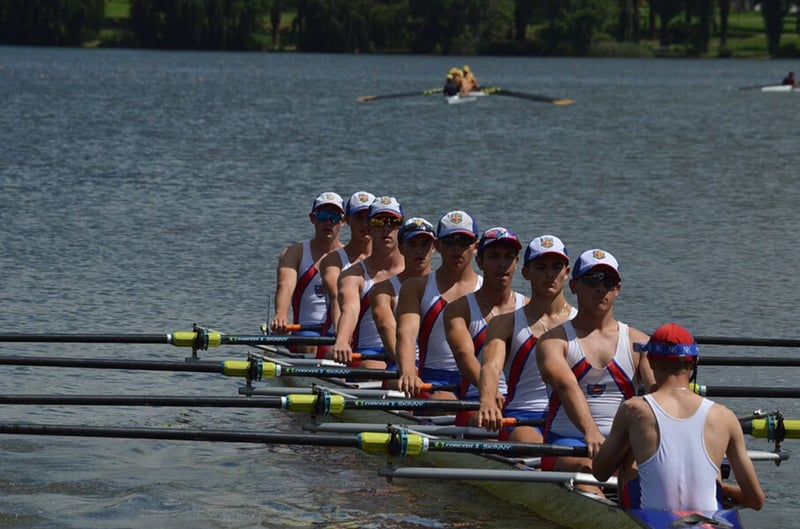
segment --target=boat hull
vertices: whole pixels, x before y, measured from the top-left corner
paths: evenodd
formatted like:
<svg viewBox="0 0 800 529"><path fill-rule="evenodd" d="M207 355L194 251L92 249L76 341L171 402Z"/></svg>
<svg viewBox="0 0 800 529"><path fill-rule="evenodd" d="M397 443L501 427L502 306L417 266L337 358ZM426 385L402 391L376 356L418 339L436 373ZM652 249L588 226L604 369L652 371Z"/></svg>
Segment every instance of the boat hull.
<svg viewBox="0 0 800 529"><path fill-rule="evenodd" d="M774 85L770 86L765 86L761 87L761 92L800 92L800 87L795 87L791 85Z"/></svg>
<svg viewBox="0 0 800 529"><path fill-rule="evenodd" d="M643 528L664 529L677 527L674 522L692 513L653 512L649 511L625 511L615 502L577 489L572 482L521 482L465 479L465 482L472 484L507 502L519 505L542 517L565 527L580 529L590 527L600 529L639 529ZM508 470L515 469L521 472L536 472L532 468L504 457L452 452L426 452L414 459L441 468L463 468L480 470ZM382 424L405 425L410 429L426 420L405 413L363 409L347 409L335 418L325 420ZM727 510L713 515L725 521L720 527L731 529L742 529L737 510ZM332 382L308 377L281 377L282 382L300 387L307 387L313 384L325 386ZM267 354L283 354L282 347L258 347ZM409 460L394 459L391 464L398 467L405 465ZM341 388L346 394L346 385ZM705 524L697 527L710 527Z"/></svg>

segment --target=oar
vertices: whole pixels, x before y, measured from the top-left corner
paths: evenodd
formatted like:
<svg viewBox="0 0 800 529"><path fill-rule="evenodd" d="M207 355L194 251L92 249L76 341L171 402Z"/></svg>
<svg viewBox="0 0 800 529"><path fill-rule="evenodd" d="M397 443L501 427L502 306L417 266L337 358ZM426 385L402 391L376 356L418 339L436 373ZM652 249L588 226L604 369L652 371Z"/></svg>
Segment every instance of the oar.
<svg viewBox="0 0 800 529"><path fill-rule="evenodd" d="M468 481L490 481L562 483L569 486L573 484L593 485L608 488L617 488L617 482L615 477L606 482L601 482L594 478L591 474L574 472L535 472L515 470L502 470L462 468L397 467L390 466L379 469L379 475L388 478L405 478L439 480L446 479Z"/></svg>
<svg viewBox="0 0 800 529"><path fill-rule="evenodd" d="M366 102L381 99L397 98L417 96L421 95L425 96L443 93L442 92L442 88L436 88L420 91L408 92L391 94L359 96L357 99L358 102Z"/></svg>
<svg viewBox="0 0 800 529"><path fill-rule="evenodd" d="M292 393L303 394L319 393L321 391L328 391L335 394L339 394L353 398L405 398L406 394L402 391L386 389L368 389L343 387L316 386L307 388L289 387L275 387L255 388L248 386L239 388L239 394L251 396L264 395L276 395L280 396ZM437 385L430 383L424 383L420 385L422 391L456 391L456 385Z"/></svg>
<svg viewBox="0 0 800 529"><path fill-rule="evenodd" d="M709 356L699 355L698 364L706 366L752 366L775 367L800 367L800 358L778 357L738 357L716 356Z"/></svg>
<svg viewBox="0 0 800 529"><path fill-rule="evenodd" d="M90 426L0 423L0 434L148 439L234 442L252 443L344 447L353 447L375 454L387 454L395 456L416 456L426 452L453 452L503 455L508 456L537 456L548 455L561 456L586 454L585 448L549 444L430 439L416 434L364 432L354 435L294 434L283 433L157 428L96 427Z"/></svg>
<svg viewBox="0 0 800 529"><path fill-rule="evenodd" d="M734 337L708 336L695 336L695 341L699 344L739 346L745 346L758 347L762 346L769 347L800 347L800 340L796 339L766 338Z"/></svg>
<svg viewBox="0 0 800 529"><path fill-rule="evenodd" d="M511 97L539 102L544 102L559 105L569 105L575 102L572 99L556 98L549 96L519 92L497 87L488 87L480 90L488 94Z"/></svg>
<svg viewBox="0 0 800 529"><path fill-rule="evenodd" d="M164 334L13 334L0 334L0 342L29 343L113 343L136 344L163 344L186 347L191 347L201 350L222 345L331 345L335 343L335 336L256 335L226 335L218 332L198 330L199 331L181 331Z"/></svg>
<svg viewBox="0 0 800 529"><path fill-rule="evenodd" d="M735 397L747 398L751 397L768 398L796 398L800 397L800 388L786 387L764 387L742 386L709 386L698 384L694 384L692 388L699 395L710 397Z"/></svg>
<svg viewBox="0 0 800 529"><path fill-rule="evenodd" d="M59 357L0 356L0 365L110 369L173 371L219 373L227 376L244 377L251 381L282 376L302 376L375 380L395 379L399 377L396 371L328 366L319 367L311 366L288 366L253 358L245 360L203 361L181 362L81 358Z"/></svg>
<svg viewBox="0 0 800 529"><path fill-rule="evenodd" d="M293 394L277 397L196 397L174 396L84 395L54 395L46 394L6 395L0 394L0 405L38 405L59 406L64 405L87 406L152 406L175 407L265 408L276 408L318 415L340 414L345 410L361 409L366 410L417 410L453 412L479 409L479 401L438 400L426 399L346 399L343 395L321 394Z"/></svg>
<svg viewBox="0 0 800 529"><path fill-rule="evenodd" d="M318 432L354 433L370 431L375 432L385 432L389 429L399 428L417 433L434 436L462 437L472 439L492 439L497 438L497 432L490 431L483 428L464 426L445 426L426 424L410 424L396 425L376 423L355 423L325 422L304 425L303 429L307 431ZM525 425L541 427L545 425L545 419L526 421L520 421L514 418L503 418L503 426L507 427Z"/></svg>

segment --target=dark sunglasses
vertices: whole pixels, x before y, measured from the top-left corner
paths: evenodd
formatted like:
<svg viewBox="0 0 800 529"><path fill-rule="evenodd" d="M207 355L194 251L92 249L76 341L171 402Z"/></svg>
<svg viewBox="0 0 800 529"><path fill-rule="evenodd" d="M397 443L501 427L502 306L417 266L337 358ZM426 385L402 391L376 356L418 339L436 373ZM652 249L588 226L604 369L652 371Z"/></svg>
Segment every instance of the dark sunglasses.
<svg viewBox="0 0 800 529"><path fill-rule="evenodd" d="M587 286L596 287L602 284L606 289L611 289L617 286L620 282L620 278L612 273L598 272L582 276L578 279Z"/></svg>
<svg viewBox="0 0 800 529"><path fill-rule="evenodd" d="M471 245L475 243L476 238L461 234L456 234L454 235L448 236L440 239L440 242L444 245L449 247L453 247L457 246L466 247Z"/></svg>
<svg viewBox="0 0 800 529"><path fill-rule="evenodd" d="M342 222L344 216L340 213L321 210L323 211L316 211L314 214L315 218L320 222L330 222L333 224L337 224Z"/></svg>
<svg viewBox="0 0 800 529"><path fill-rule="evenodd" d="M369 225L372 227L387 227L396 228L402 225L402 219L393 217L374 217L369 219Z"/></svg>

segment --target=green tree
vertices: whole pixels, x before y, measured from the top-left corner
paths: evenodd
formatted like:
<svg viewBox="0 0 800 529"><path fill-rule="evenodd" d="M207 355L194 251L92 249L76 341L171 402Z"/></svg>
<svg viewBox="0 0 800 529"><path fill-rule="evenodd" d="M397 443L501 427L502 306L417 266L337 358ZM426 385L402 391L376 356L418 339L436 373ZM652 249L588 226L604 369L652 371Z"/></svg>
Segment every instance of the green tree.
<svg viewBox="0 0 800 529"><path fill-rule="evenodd" d="M761 11L766 30L768 51L770 55L776 55L780 49L780 42L784 16L789 11L790 3L786 0L762 0L761 5Z"/></svg>
<svg viewBox="0 0 800 529"><path fill-rule="evenodd" d="M103 20L105 5L104 0L3 0L0 4L0 43L20 45L76 46L98 37Z"/></svg>

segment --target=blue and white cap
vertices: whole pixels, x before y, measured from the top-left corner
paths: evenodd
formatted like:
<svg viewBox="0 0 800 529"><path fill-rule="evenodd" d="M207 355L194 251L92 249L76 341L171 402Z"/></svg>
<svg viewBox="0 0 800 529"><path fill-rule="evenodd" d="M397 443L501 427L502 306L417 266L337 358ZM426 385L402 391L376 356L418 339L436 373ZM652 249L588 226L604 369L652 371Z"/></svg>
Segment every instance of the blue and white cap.
<svg viewBox="0 0 800 529"><path fill-rule="evenodd" d="M382 214L386 214L394 216L401 219L403 216L402 208L398 201L393 197L387 196L383 196L381 197L377 197L371 204L369 210L369 218L371 218Z"/></svg>
<svg viewBox="0 0 800 529"><path fill-rule="evenodd" d="M591 249L582 253L575 263L571 274L574 280L588 273L596 268L600 268L612 271L616 275L621 278L618 262L614 256L610 253L601 249Z"/></svg>
<svg viewBox="0 0 800 529"><path fill-rule="evenodd" d="M441 238L456 234L466 234L476 238L478 237L478 226L471 216L464 211L460 210L455 210L444 215L439 221L437 229L437 237Z"/></svg>
<svg viewBox="0 0 800 529"><path fill-rule="evenodd" d="M345 212L348 216L353 215L361 211L368 209L375 199L374 195L365 191L358 191L352 195L345 205Z"/></svg>
<svg viewBox="0 0 800 529"><path fill-rule="evenodd" d="M398 240L403 242L419 236L423 235L432 239L436 238L434 228L432 224L424 218L416 217L412 217L405 221L398 233Z"/></svg>
<svg viewBox="0 0 800 529"><path fill-rule="evenodd" d="M325 205L331 205L335 206L344 213L343 201L342 197L338 194L333 192L325 192L321 194L314 200L312 208L312 212Z"/></svg>
<svg viewBox="0 0 800 529"><path fill-rule="evenodd" d="M563 242L558 237L551 235L542 235L531 240L526 249L524 259L524 263L534 260L546 254L553 254L558 255L563 258L569 263L569 259L567 249Z"/></svg>
<svg viewBox="0 0 800 529"><path fill-rule="evenodd" d="M514 247L516 251L521 250L522 246L517 235L512 231L503 227L495 227L484 231L480 239L477 252L482 253L487 247L500 242L505 242Z"/></svg>

